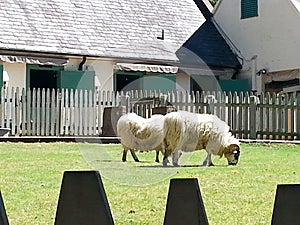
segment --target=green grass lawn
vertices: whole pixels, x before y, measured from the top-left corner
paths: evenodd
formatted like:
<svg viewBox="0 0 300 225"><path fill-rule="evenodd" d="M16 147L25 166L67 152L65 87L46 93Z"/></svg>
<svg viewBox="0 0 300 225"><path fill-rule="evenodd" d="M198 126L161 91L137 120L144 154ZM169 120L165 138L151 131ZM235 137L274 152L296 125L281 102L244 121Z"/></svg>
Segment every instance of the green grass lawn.
<svg viewBox="0 0 300 225"><path fill-rule="evenodd" d="M202 151L183 155L179 168L168 167L164 168L159 164L154 162L156 152L139 153L140 163L133 162L132 157L128 154L128 163L121 162L122 150L120 145L108 145L65 143L36 143L32 144L18 143L0 143L0 188L4 201L10 225L53 224L59 195L63 172L70 170L99 170L102 178L110 206L116 225L141 224L157 225L163 224L170 178L197 178L199 183L201 192L209 222L213 225L236 225L270 224L277 184L300 183L300 145L276 144L241 144L241 159L237 166L227 166L226 158L214 158L215 167L204 168L198 166L206 154Z"/></svg>

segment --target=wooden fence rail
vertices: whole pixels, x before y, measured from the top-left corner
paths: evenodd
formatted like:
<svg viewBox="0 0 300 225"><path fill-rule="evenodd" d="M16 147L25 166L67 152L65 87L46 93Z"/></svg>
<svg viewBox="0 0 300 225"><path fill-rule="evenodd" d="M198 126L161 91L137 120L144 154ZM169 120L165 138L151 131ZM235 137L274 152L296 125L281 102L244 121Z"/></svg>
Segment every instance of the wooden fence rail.
<svg viewBox="0 0 300 225"><path fill-rule="evenodd" d="M106 108L111 107L121 107L126 108L125 112L135 112L140 115L147 118L152 115L153 108L163 105L171 105L178 110L183 110L200 113L208 113L215 114L228 123L237 138L246 139L279 139L300 140L300 94L296 93L288 94L272 94L268 93L257 96L250 93L200 92L192 92L192 93L177 91L165 93L158 91L134 91L126 92L75 90L25 89L11 88L1 90L1 128L11 128L10 135L15 136L101 136L103 133L103 114Z"/></svg>

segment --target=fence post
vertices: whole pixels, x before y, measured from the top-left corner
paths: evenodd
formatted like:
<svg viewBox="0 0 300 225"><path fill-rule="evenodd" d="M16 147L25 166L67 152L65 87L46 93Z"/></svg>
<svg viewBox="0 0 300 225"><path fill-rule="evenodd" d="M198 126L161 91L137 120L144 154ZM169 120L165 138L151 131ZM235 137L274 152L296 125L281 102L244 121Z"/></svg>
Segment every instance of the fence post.
<svg viewBox="0 0 300 225"><path fill-rule="evenodd" d="M0 95L1 99L1 104L0 102L1 106L0 109L1 123L1 127L4 127L5 121L5 106L4 108L5 104L5 90L2 86L1 91L1 95L0 93L1 97Z"/></svg>
<svg viewBox="0 0 300 225"><path fill-rule="evenodd" d="M159 100L159 106L164 107L168 106L167 105L168 96L164 94L161 94L159 98L160 102Z"/></svg>
<svg viewBox="0 0 300 225"><path fill-rule="evenodd" d="M208 95L207 98L208 107L207 107L209 115L210 114L215 114L214 111L216 100L215 95Z"/></svg>
<svg viewBox="0 0 300 225"><path fill-rule="evenodd" d="M256 106L257 108L256 96L250 96L250 109L249 107L250 115L250 122L249 120L250 126L250 139L256 139Z"/></svg>
<svg viewBox="0 0 300 225"><path fill-rule="evenodd" d="M300 133L299 135L300 129L300 93L297 93L296 110L296 116L295 121L296 119L296 131L297 135L296 137L298 141L300 138ZM294 124L290 125L293 127L294 127ZM292 128L292 132L294 131ZM293 117L293 115L290 116Z"/></svg>
<svg viewBox="0 0 300 225"><path fill-rule="evenodd" d="M126 110L125 111L127 114L129 111L129 96L127 95L123 95L121 96L120 97L120 101L121 107L125 107Z"/></svg>

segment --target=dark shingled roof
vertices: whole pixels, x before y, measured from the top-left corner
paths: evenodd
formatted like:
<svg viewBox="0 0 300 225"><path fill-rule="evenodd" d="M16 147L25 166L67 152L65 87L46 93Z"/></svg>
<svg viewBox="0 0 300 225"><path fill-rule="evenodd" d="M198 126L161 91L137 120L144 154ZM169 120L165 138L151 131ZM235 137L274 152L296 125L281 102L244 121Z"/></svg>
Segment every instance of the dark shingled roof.
<svg viewBox="0 0 300 225"><path fill-rule="evenodd" d="M231 49L225 40L219 32L216 27L212 20L213 15L208 8L205 2L207 0L193 0L199 9L206 20L195 32L183 45L176 53L180 61L183 66L198 67L224 67L238 69L242 67L236 56Z"/></svg>
<svg viewBox="0 0 300 225"><path fill-rule="evenodd" d="M241 68L241 65L227 43L218 31L213 23L209 20L204 23L200 27L183 45L177 52L177 56L182 64L185 65L195 66L196 67L202 64L214 67L225 67L239 69Z"/></svg>

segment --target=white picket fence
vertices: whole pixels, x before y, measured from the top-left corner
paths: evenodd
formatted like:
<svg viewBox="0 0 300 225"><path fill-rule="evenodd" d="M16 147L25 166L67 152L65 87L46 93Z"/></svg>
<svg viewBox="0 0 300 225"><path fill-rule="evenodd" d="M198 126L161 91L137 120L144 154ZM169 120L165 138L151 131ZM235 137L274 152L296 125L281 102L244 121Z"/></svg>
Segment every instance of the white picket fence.
<svg viewBox="0 0 300 225"><path fill-rule="evenodd" d="M95 90L96 91L79 90L21 89L17 88L1 89L1 128L11 128L10 135L15 136L101 136L104 132L105 124L110 123L110 118L103 120L103 114L106 108L112 108L122 107L122 112L135 112L140 115L147 118L153 114L153 109L159 106L171 105L178 110L183 110L200 113L210 113L215 114L228 123L236 137L240 138L281 139L300 139L300 95L294 93L290 95L286 94L271 94L267 93L258 97L247 93L199 92L192 93L177 91L166 93L160 93L160 91L148 91L114 92Z"/></svg>

